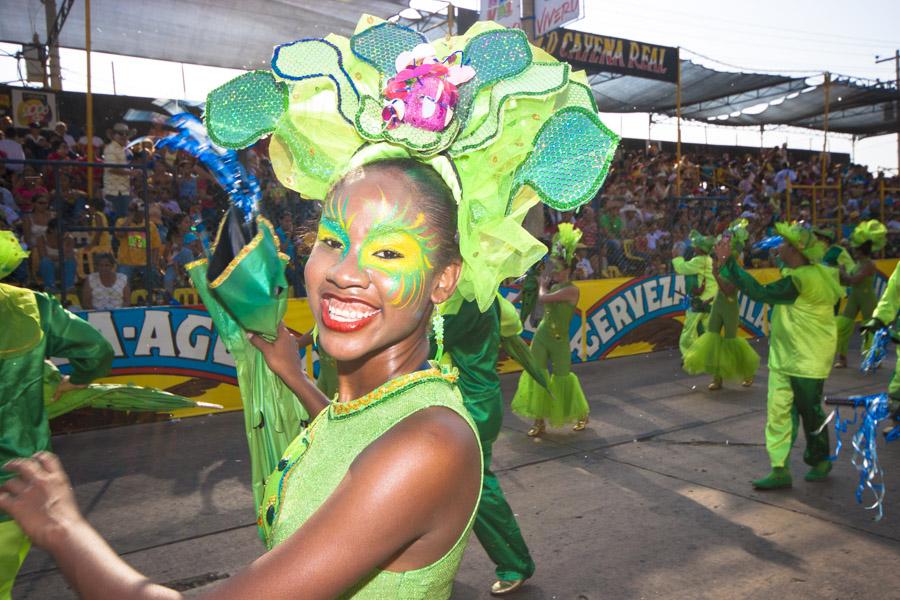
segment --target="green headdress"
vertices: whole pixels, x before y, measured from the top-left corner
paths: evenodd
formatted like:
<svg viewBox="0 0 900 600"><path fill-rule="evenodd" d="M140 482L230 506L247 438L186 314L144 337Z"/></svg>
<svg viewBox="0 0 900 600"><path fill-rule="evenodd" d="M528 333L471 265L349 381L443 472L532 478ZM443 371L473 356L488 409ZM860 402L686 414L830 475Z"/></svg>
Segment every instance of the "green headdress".
<svg viewBox="0 0 900 600"><path fill-rule="evenodd" d="M858 247L867 242L871 242L872 251L879 251L885 247L887 240L887 229L885 225L877 220L869 220L858 224L853 231L850 238L851 246Z"/></svg>
<svg viewBox="0 0 900 600"><path fill-rule="evenodd" d="M544 254L545 248L521 227L526 212L539 201L566 212L594 198L605 178L619 138L601 123L586 77L529 44L523 32L479 21L465 35L429 42L420 32L364 15L351 39L329 34L325 39L306 39L276 47L271 70L250 72L228 82L208 95L205 116L210 137L223 147L242 148L271 133L270 158L280 181L306 198L323 200L337 181L351 169L383 158L410 157L430 165L442 176L459 204L458 223L463 269L458 289L464 298L477 301L482 311L490 307L500 281L521 274Z"/></svg>
<svg viewBox="0 0 900 600"><path fill-rule="evenodd" d="M775 226L776 231L782 238L800 251L811 263L815 264L820 262L824 256L826 249L825 244L818 240L811 229L799 223L790 224L785 222L777 222Z"/></svg>
<svg viewBox="0 0 900 600"><path fill-rule="evenodd" d="M29 254L21 246L15 235L11 231L3 230L0 233L0 279L4 278L14 271Z"/></svg>
<svg viewBox="0 0 900 600"><path fill-rule="evenodd" d="M557 233L555 233L551 243L551 256L563 261L566 266L571 265L575 255L575 251L582 236L582 231L574 226L573 224L564 222L559 224Z"/></svg>
<svg viewBox="0 0 900 600"><path fill-rule="evenodd" d="M691 230L689 238L692 247L696 250L702 251L704 253L709 254L713 250L715 243L715 239L711 236L706 236L695 230Z"/></svg>
<svg viewBox="0 0 900 600"><path fill-rule="evenodd" d="M747 219L735 219L720 237L726 237L730 238L730 243L732 254L739 254L743 249L749 237L749 233L747 229L748 223Z"/></svg>
<svg viewBox="0 0 900 600"><path fill-rule="evenodd" d="M816 226L812 226L812 230L815 235L828 239L829 243L833 243L835 238L835 232L832 228Z"/></svg>

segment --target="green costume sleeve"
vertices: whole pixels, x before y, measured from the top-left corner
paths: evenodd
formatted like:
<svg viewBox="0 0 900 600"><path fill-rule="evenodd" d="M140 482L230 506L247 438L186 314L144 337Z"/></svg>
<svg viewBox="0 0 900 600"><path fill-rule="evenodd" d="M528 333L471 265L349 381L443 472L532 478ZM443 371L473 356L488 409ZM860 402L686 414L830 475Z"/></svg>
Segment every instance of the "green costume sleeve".
<svg viewBox="0 0 900 600"><path fill-rule="evenodd" d="M689 261L687 261L682 257L676 257L672 259L672 264L676 273L682 275L697 275L702 273L706 262L702 256L696 256Z"/></svg>
<svg viewBox="0 0 900 600"><path fill-rule="evenodd" d="M41 322L46 341L46 356L68 358L73 370L70 376L71 383L79 385L86 384L109 373L114 353L110 344L99 331L85 321L65 309L53 298L41 293L34 293L41 313Z"/></svg>
<svg viewBox="0 0 900 600"><path fill-rule="evenodd" d="M720 276L726 279L738 287L742 292L753 300L771 305L782 304L793 304L800 294L792 278L788 276L766 285L761 284L752 276L740 267L732 256L720 270Z"/></svg>
<svg viewBox="0 0 900 600"><path fill-rule="evenodd" d="M888 324L892 323L896 317L898 310L900 310L900 263L898 263L888 282L885 290L874 312L873 316L878 319L883 323Z"/></svg>

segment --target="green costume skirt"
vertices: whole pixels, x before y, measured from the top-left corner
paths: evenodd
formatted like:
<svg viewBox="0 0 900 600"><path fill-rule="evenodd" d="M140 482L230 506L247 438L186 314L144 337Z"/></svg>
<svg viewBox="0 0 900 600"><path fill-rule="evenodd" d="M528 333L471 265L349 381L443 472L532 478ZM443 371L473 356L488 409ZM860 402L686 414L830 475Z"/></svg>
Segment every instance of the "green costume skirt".
<svg viewBox="0 0 900 600"><path fill-rule="evenodd" d="M689 349L698 338L702 332L706 330L710 314L702 312L697 312L689 310L685 312L685 317L682 331L679 338L679 348L683 358L684 358Z"/></svg>
<svg viewBox="0 0 900 600"><path fill-rule="evenodd" d="M683 366L685 371L691 374L707 373L718 379L738 381L747 381L753 378L759 366L759 357L746 340L737 336L739 321L739 309L737 301L719 293L715 297L707 326L707 330L692 343L684 355Z"/></svg>
<svg viewBox="0 0 900 600"><path fill-rule="evenodd" d="M531 345L531 350L537 364L545 368L548 363L552 366L548 378L551 395L526 372L521 374L517 390L512 402L512 411L523 417L533 419L543 419L553 426L562 426L588 417L590 410L577 376L571 372L571 354L568 337L557 340L551 335L541 335L540 328Z"/></svg>

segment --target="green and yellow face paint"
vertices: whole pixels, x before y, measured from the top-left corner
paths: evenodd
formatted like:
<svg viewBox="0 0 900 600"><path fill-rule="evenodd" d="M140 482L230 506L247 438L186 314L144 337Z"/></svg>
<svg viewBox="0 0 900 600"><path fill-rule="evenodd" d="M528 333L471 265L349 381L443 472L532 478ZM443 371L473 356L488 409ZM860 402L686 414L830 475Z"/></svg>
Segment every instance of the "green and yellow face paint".
<svg viewBox="0 0 900 600"><path fill-rule="evenodd" d="M435 233L422 212L411 210L409 206L402 208L391 202L382 194L380 200L369 203L365 210L371 214L372 225L360 246L358 254L358 266L360 270L376 271L387 277L390 283L389 300L392 305L401 309L418 303L424 295L427 275L433 268L433 258L437 245ZM357 215L348 213L348 198L340 201L333 199L326 206L319 224L318 240L336 250L341 249L341 259L346 257L350 247L349 231Z"/></svg>

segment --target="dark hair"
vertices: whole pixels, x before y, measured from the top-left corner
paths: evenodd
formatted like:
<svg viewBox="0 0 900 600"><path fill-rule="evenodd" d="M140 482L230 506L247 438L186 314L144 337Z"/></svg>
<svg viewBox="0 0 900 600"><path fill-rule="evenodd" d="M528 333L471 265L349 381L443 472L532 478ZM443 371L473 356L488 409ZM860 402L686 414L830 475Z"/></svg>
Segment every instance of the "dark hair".
<svg viewBox="0 0 900 600"><path fill-rule="evenodd" d="M103 252L95 254L93 260L94 264L96 264L102 260L108 260L114 267L117 263L115 258L113 254L108 252Z"/></svg>
<svg viewBox="0 0 900 600"><path fill-rule="evenodd" d="M864 255L870 258L873 252L872 245L873 247L872 241L869 240L859 245L857 249Z"/></svg>
<svg viewBox="0 0 900 600"><path fill-rule="evenodd" d="M46 226L46 230L51 230L58 231L58 227L59 223L57 218L55 217L50 219L49 219Z"/></svg>
<svg viewBox="0 0 900 600"><path fill-rule="evenodd" d="M388 172L406 177L412 184L428 221L435 229L438 242L434 263L435 271L440 270L455 260L459 260L460 256L457 227L457 206L450 189L442 178L433 167L411 158L392 158L373 162L350 172L333 189L338 189L351 175L363 172Z"/></svg>

